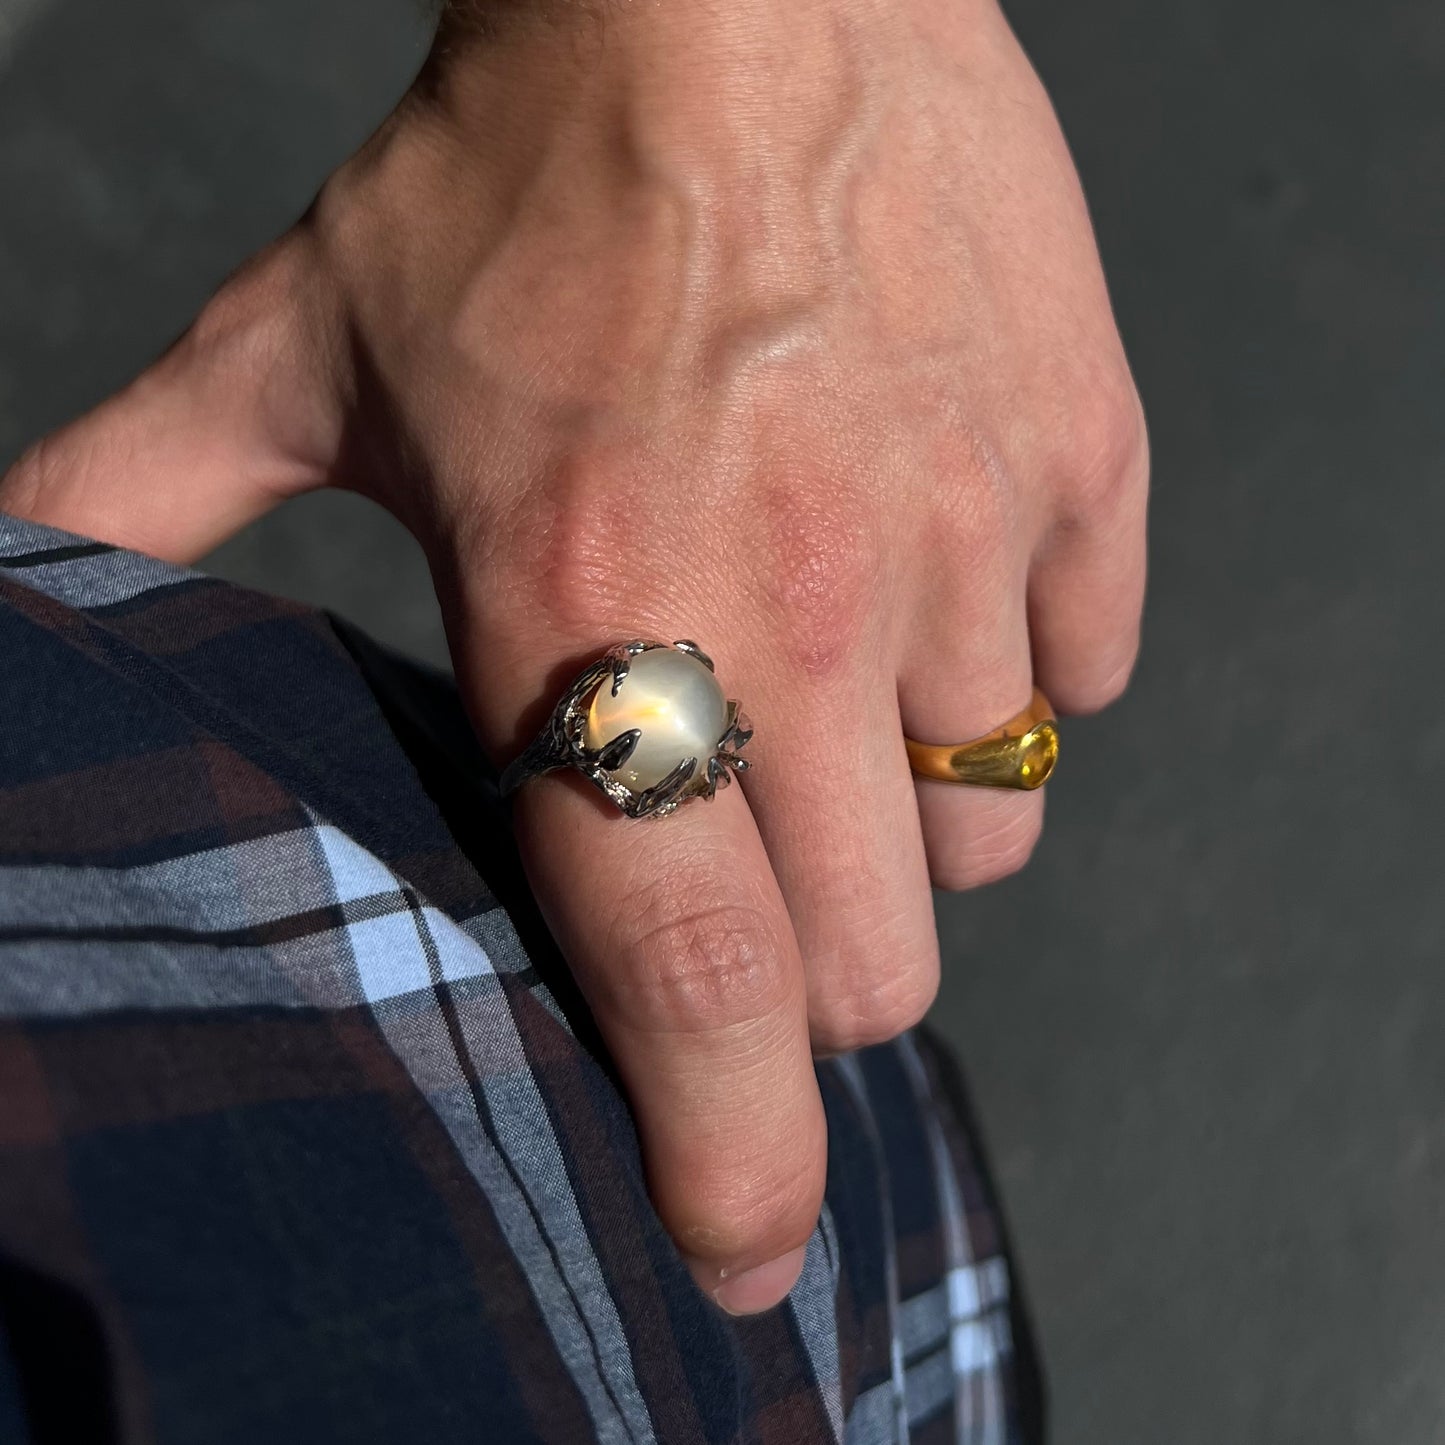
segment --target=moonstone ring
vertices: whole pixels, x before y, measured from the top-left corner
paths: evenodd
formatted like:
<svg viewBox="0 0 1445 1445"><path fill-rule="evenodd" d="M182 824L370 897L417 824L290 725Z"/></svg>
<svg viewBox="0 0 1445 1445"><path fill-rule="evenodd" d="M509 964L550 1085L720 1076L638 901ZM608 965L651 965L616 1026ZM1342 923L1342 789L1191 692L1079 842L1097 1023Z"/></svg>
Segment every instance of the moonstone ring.
<svg viewBox="0 0 1445 1445"><path fill-rule="evenodd" d="M501 792L508 796L531 778L556 768L571 767L585 775L630 817L664 816L694 797L709 797L750 765L737 754L753 734L736 701L727 700L714 675L713 661L694 643L633 640L610 649L576 678L533 743L502 773Z"/></svg>

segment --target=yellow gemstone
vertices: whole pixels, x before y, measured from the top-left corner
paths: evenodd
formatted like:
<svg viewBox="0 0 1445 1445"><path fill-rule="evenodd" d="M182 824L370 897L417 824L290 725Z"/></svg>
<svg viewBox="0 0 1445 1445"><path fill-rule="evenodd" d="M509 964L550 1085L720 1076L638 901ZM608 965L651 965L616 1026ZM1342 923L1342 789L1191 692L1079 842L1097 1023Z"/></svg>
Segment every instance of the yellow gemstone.
<svg viewBox="0 0 1445 1445"><path fill-rule="evenodd" d="M1021 740L1018 767L1019 784L1023 789L1030 790L1042 786L1053 772L1058 760L1059 742L1057 729L1052 722L1045 722L1032 730Z"/></svg>

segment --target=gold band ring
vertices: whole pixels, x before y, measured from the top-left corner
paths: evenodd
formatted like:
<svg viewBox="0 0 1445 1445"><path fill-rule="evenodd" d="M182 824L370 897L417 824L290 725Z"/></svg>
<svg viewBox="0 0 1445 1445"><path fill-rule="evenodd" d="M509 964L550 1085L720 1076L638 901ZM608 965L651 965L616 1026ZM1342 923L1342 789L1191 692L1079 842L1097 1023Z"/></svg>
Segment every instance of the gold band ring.
<svg viewBox="0 0 1445 1445"><path fill-rule="evenodd" d="M949 745L926 744L904 738L912 771L919 776L956 784L1030 790L1043 786L1055 768L1059 749L1058 731L1050 702L1036 687L1028 707L993 732L968 742Z"/></svg>

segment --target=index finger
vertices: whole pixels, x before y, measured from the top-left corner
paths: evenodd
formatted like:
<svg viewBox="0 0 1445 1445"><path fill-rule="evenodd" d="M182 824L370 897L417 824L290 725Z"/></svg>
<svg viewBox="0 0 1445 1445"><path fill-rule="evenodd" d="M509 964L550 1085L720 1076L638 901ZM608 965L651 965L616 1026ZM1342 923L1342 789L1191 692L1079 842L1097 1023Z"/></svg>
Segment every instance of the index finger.
<svg viewBox="0 0 1445 1445"><path fill-rule="evenodd" d="M805 979L793 928L753 819L739 789L728 789L706 806L693 804L662 820L631 820L615 814L575 776L551 775L524 787L515 815L524 861L544 914L579 982L618 1067L636 1116L653 1203L703 1286L731 1313L749 1313L776 1305L796 1281L821 1206L826 1168L826 1129L809 1043Z"/></svg>

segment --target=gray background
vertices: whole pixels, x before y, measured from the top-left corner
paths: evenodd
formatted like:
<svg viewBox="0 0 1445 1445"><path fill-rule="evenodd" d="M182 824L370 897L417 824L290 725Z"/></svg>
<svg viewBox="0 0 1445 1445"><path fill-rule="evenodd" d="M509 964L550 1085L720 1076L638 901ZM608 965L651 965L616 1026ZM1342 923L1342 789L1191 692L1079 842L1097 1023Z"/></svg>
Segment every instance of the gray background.
<svg viewBox="0 0 1445 1445"><path fill-rule="evenodd" d="M1052 1377L1058 1440L1123 1445L1445 1440L1445 1092L1440 815L1445 766L1439 537L1445 517L1445 8L1436 0L1088 0L1016 0L1009 10L1056 97L1090 192L1121 321L1151 417L1155 450L1154 575L1143 664L1131 696L1105 719L1072 725L1041 854L1016 882L938 905L950 966L937 1017L965 1052L1022 1249ZM295 217L323 176L388 110L422 55L425 21L405 0L0 0L0 457L116 386L170 338L235 261ZM441 645L423 564L393 523L355 500L329 497L301 502L222 549L217 571L338 607L392 640L437 657Z"/></svg>

